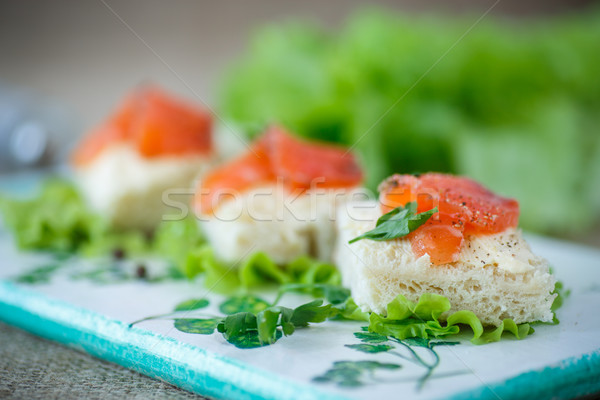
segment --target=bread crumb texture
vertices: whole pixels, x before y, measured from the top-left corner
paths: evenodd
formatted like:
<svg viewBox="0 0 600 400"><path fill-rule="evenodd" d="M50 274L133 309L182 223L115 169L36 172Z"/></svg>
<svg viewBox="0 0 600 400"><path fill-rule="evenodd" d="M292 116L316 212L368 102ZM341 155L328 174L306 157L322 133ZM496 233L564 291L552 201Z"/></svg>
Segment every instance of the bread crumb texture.
<svg viewBox="0 0 600 400"><path fill-rule="evenodd" d="M398 239L380 242L369 240L362 240L348 245L349 240L373 228L380 213L377 207L363 209L350 213L348 208L339 211L337 224L338 236L334 258L343 278L343 284L351 289L353 299L362 310L385 314L387 304L400 294L412 301L417 301L422 293L440 294L448 298L453 308L449 312L441 316L442 320L455 311L468 310L474 312L484 325L498 325L507 317L518 323L538 321L549 322L554 318L550 307L557 294L552 294L556 281L549 271L548 263L542 258L535 256L524 239L520 230L511 229L496 235L475 236L466 238L458 262L436 266L431 263L427 254L417 259L413 254L409 239Z"/></svg>

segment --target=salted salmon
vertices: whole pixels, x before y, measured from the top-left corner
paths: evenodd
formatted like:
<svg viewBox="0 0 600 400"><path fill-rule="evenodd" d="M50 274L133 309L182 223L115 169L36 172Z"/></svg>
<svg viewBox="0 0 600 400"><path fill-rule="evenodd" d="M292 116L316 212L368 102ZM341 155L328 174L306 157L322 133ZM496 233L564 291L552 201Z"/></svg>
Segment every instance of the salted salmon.
<svg viewBox="0 0 600 400"><path fill-rule="evenodd" d="M261 140L269 155L273 171L276 176L283 178L290 187L307 189L313 186L332 188L339 187L351 187L357 185L362 179L362 172L353 155L346 149L332 144L302 141L296 138L277 127L272 127L266 133Z"/></svg>
<svg viewBox="0 0 600 400"><path fill-rule="evenodd" d="M145 86L137 89L132 93L128 95L114 113L105 121L85 136L73 153L73 163L77 166L82 166L90 163L107 148L113 145L126 143L132 146L142 157L149 158L161 156L174 156L198 154L205 155L212 151L212 138L211 134L212 118L209 112L172 96L155 86Z"/></svg>
<svg viewBox="0 0 600 400"><path fill-rule="evenodd" d="M306 141L296 138L280 127L272 126L253 144L247 153L227 164L210 172L203 178L197 191L196 204L201 213L210 214L219 202L215 200L215 196L222 196L224 192L233 190L242 192L250 188L266 184L275 184L279 179L286 189L308 190L315 187L322 188L341 188L354 187L362 181L362 171L353 154L343 147L322 143Z"/></svg>
<svg viewBox="0 0 600 400"><path fill-rule="evenodd" d="M198 189L195 197L196 207L203 213L210 213L220 202L256 185L272 183L276 178L271 168L269 160L262 146L255 145L249 152L226 164L208 173L201 181L201 185Z"/></svg>
<svg viewBox="0 0 600 400"><path fill-rule="evenodd" d="M478 183L468 178L445 174L429 173L420 176L408 175L395 175L385 180L379 187L382 212L387 212L396 207L403 206L412 201L417 201L417 212L424 212L437 207L439 211L425 224L409 235L414 253L418 256L429 254L432 263L438 265L458 261L464 238L473 235L491 234L498 233L517 226L519 215L519 205L517 201L497 195Z"/></svg>

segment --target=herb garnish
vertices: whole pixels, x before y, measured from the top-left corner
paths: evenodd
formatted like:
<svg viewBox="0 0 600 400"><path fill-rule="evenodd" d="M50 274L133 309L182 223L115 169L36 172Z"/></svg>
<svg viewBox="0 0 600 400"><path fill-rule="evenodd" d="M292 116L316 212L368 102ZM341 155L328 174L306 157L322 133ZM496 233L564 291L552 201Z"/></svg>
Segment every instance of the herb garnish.
<svg viewBox="0 0 600 400"><path fill-rule="evenodd" d="M351 244L362 239L368 239L376 241L384 241L403 237L414 231L426 222L438 211L436 207L428 211L421 213L417 213L417 202L408 202L405 207L400 206L381 216L377 221L375 228L349 241L350 245Z"/></svg>
<svg viewBox="0 0 600 400"><path fill-rule="evenodd" d="M289 336L294 332L296 328L308 326L311 323L317 323L325 321L331 314L331 304L323 305L323 300L315 300L292 309L280 306L271 307L264 310L255 315L249 312L242 312L227 316L217 325L217 329L225 338L229 342L239 347L237 343L244 342L244 337L252 337L257 336L258 340L257 346L268 345L273 343L282 335Z"/></svg>

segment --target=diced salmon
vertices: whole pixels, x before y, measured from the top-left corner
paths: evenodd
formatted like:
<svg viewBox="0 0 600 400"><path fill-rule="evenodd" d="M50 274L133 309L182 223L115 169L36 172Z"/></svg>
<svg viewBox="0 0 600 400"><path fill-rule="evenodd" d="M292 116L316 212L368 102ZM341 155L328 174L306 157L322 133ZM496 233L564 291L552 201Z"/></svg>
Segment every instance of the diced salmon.
<svg viewBox="0 0 600 400"><path fill-rule="evenodd" d="M413 249L417 255L429 254L433 263L438 264L456 261L461 249L463 236L498 233L518 225L519 206L517 201L496 195L478 183L467 178L443 174L430 173L419 176L407 175L394 175L383 182L379 189L382 212L387 212L396 207L405 205L411 201L417 201L419 213L438 207L438 211L428 222L410 235Z"/></svg>
<svg viewBox="0 0 600 400"><path fill-rule="evenodd" d="M197 154L209 154L212 150L212 140L211 131L212 119L210 114L206 111L188 104L169 95L156 87L143 87L136 90L128 96L109 119L90 132L80 143L73 154L73 163L77 166L88 164L110 146L127 143L137 150L142 157L175 156Z"/></svg>
<svg viewBox="0 0 600 400"><path fill-rule="evenodd" d="M411 246L417 258L429 253L431 262L436 265L446 264L458 261L462 244L464 239L463 234L460 230L450 225L432 224L426 224L410 234Z"/></svg>
<svg viewBox="0 0 600 400"><path fill-rule="evenodd" d="M240 193L250 188L281 181L285 188L307 190L315 187L324 188L347 188L356 186L362 181L362 172L353 155L343 148L327 144L311 142L296 139L280 127L271 127L253 145L251 150L241 157L208 173L204 178L198 188L195 202L199 212L206 214L212 213L224 197L222 193L236 191ZM216 195L222 198L215 200Z"/></svg>

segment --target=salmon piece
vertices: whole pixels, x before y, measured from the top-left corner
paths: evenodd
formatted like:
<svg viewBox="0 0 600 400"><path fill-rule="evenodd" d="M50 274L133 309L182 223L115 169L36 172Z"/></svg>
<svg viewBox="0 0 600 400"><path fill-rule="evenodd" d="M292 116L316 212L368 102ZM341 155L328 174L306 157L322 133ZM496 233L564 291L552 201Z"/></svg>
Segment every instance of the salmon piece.
<svg viewBox="0 0 600 400"><path fill-rule="evenodd" d="M408 202L417 201L417 212L425 212L437 206L438 210L428 221L409 236L414 252L419 256L428 253L433 263L437 265L457 261L465 236L499 233L517 226L519 215L519 206L517 201L496 195L478 183L467 178L443 174L429 173L420 176L406 175L394 175L382 183L379 187L381 208L384 213L398 206L405 206Z"/></svg>
<svg viewBox="0 0 600 400"><path fill-rule="evenodd" d="M165 155L174 155L207 154L212 150L212 140L211 133L212 119L210 114L204 110L200 110L184 102L174 98L159 90L153 88L147 89L139 99L138 112L131 125L131 137L141 155L148 158Z"/></svg>
<svg viewBox="0 0 600 400"><path fill-rule="evenodd" d="M129 94L111 117L106 121L86 135L74 151L72 158L74 165L82 166L90 163L106 149L113 145L126 144L132 145L142 157L149 158L161 156L174 156L198 154L204 155L212 152L212 139L211 135L212 121L211 115L206 111L190 105L169 95L156 87L142 87Z"/></svg>
<svg viewBox="0 0 600 400"><path fill-rule="evenodd" d="M124 142L125 140L123 132L111 124L107 123L91 131L78 145L71 158L72 163L76 166L83 166L89 163L101 154L104 149L108 148L112 144Z"/></svg>
<svg viewBox="0 0 600 400"><path fill-rule="evenodd" d="M417 258L429 253L431 262L435 265L445 264L455 262L459 260L460 250L464 240L463 232L460 230L450 225L434 224L426 224L409 235L411 242L411 247Z"/></svg>
<svg viewBox="0 0 600 400"><path fill-rule="evenodd" d="M357 186L362 180L362 172L352 153L342 147L324 143L308 142L294 137L278 127L271 127L262 138L269 152L273 170L276 176L283 178L286 184L293 188L308 189L312 187L339 188Z"/></svg>
<svg viewBox="0 0 600 400"><path fill-rule="evenodd" d="M354 187L362 181L362 172L353 155L341 147L296 139L280 127L271 127L254 144L248 153L225 165L212 171L203 178L198 189L195 202L199 213L210 214L219 203L215 198L226 191L242 192L251 188L267 184L275 184L279 179L286 189L292 190L296 189L307 190L313 187L326 188L339 188Z"/></svg>
<svg viewBox="0 0 600 400"><path fill-rule="evenodd" d="M208 173L202 180L195 196L195 201L200 212L209 214L217 207L219 203L227 198L244 191L254 186L273 182L276 178L272 171L269 160L263 147L260 143L252 147L252 150L232 161Z"/></svg>
<svg viewBox="0 0 600 400"><path fill-rule="evenodd" d="M94 129L86 135L78 145L72 155L72 161L75 166L82 166L88 164L103 152L104 150L112 145L127 142L129 134L129 129L136 104L135 94L131 94L125 98L123 102L109 119Z"/></svg>

